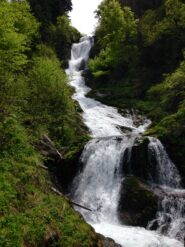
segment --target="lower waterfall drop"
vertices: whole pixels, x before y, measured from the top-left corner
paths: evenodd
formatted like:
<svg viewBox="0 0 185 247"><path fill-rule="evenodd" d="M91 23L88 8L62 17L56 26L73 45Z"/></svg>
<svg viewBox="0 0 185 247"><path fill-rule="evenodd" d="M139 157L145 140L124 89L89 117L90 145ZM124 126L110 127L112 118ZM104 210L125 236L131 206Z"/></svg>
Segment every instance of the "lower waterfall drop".
<svg viewBox="0 0 185 247"><path fill-rule="evenodd" d="M177 239L182 242L184 241L185 233L185 192L182 190L174 190L169 192L169 195L164 197L159 204L159 210L155 219L149 223L148 228L149 229L156 229L158 233L163 234L164 234L173 238Z"/></svg>
<svg viewBox="0 0 185 247"><path fill-rule="evenodd" d="M84 122L90 131L91 135L94 139L89 142L84 149L81 159L83 165L81 170L74 180L71 193L73 199L80 204L81 204L94 210L90 213L82 209L77 209L84 217L86 221L94 227L97 232L113 239L118 243L125 247L184 247L181 242L172 238L169 238L157 233L157 231L151 231L141 227L132 227L121 224L118 219L117 212L119 198L119 194L123 178L120 174L120 163L124 160L125 150L131 149L134 143L135 139L139 137L147 128L152 123L148 120L144 119L140 126L135 126L132 116L128 116L124 117L118 113L116 108L107 106L93 99L86 97L86 94L91 90L85 84L82 74L84 65L87 61L93 43L92 39L88 37L83 37L78 44L74 44L71 53L71 59L69 63L69 67L66 71L70 78L70 85L75 88L76 93L74 94L73 99L77 100L83 111L82 115ZM121 130L126 128L126 134Z"/></svg>
<svg viewBox="0 0 185 247"><path fill-rule="evenodd" d="M82 156L81 161L85 166L82 173L79 174L75 179L73 183L74 190L74 194L73 196L77 202L82 203L93 210L92 214L84 212L88 221L96 222L105 221L111 222L118 223L117 214L117 203L119 199L119 194L121 185L120 166L124 152L128 147L133 145L134 138L130 138L126 137L111 137L99 139L94 139L87 144L85 148Z"/></svg>
<svg viewBox="0 0 185 247"><path fill-rule="evenodd" d="M170 159L164 147L161 142L157 139L153 137L149 137L150 142L148 146L149 157L150 159L149 163L155 162L156 164L156 168L155 179L153 176L153 182L159 184L157 185L173 188L181 188L181 179L178 171L175 165Z"/></svg>
<svg viewBox="0 0 185 247"><path fill-rule="evenodd" d="M159 204L159 209L155 219L148 223L148 229L156 229L160 234L164 234L168 236L179 240L183 243L185 236L185 191L181 187L181 179L178 171L176 167L170 159L165 149L159 140L150 136L149 152L150 158L151 158L150 162L155 159L155 161L157 164L156 168L157 172L157 183L159 187L164 195Z"/></svg>

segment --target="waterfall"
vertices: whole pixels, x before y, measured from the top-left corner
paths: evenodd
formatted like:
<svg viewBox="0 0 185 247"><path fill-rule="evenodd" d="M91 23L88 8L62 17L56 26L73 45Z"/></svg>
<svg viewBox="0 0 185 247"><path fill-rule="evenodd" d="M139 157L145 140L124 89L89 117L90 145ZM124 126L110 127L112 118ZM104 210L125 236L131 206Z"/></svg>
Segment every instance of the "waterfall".
<svg viewBox="0 0 185 247"><path fill-rule="evenodd" d="M74 181L73 185L75 189L73 197L74 197L76 201L92 209L96 212L91 214L84 212L86 220L91 221L95 223L103 221L118 223L117 214L117 203L119 199L119 195L121 184L121 180L120 165L124 152L129 145L132 146L134 141L134 138L131 139L126 136L123 137L114 137L99 139L94 139L87 144L84 150L83 154L81 158L82 163L86 165L82 173L79 174Z"/></svg>
<svg viewBox="0 0 185 247"><path fill-rule="evenodd" d="M159 210L157 214L155 219L148 224L148 229L156 229L158 232L179 240L182 242L184 241L185 233L185 190L181 190L181 179L178 171L176 167L170 159L164 147L160 141L155 138L151 137L149 138L150 142L148 148L150 160L151 163L156 162L156 172L155 175L157 176L152 178L152 182L156 183L163 190L164 196L159 203Z"/></svg>
<svg viewBox="0 0 185 247"><path fill-rule="evenodd" d="M185 233L185 191L183 190L177 190L173 191L170 191L169 195L164 197L159 203L159 210L157 214L155 219L148 224L148 229L156 229L158 233L164 234L173 238L177 239L182 242L184 241Z"/></svg>
<svg viewBox="0 0 185 247"><path fill-rule="evenodd" d="M81 67L82 61L87 61L90 50L93 44L92 39L88 37L86 38L82 37L79 44L73 44L71 54L71 59L69 62L69 68L66 72L70 77L70 85L75 88L76 93L74 94L73 98L78 101L83 111L84 112L82 116L85 123L89 129L93 137L98 137L117 136L122 135L121 127L124 127L136 130L132 119L121 116L118 112L116 108L104 105L97 101L93 99L86 97L86 95L91 89L85 85L84 79L82 76L82 72ZM147 121L143 124L145 129L150 122L150 121ZM143 132L143 129L139 130Z"/></svg>
<svg viewBox="0 0 185 247"><path fill-rule="evenodd" d="M136 126L132 115L123 116L119 114L116 108L107 106L93 99L87 97L86 95L91 89L86 86L82 73L86 65L93 42L92 38L87 37L83 37L78 44L72 45L71 58L69 62L69 67L66 71L70 78L70 85L76 89L72 99L77 100L83 111L82 116L84 122L88 128L93 139L85 146L81 159L83 166L74 180L72 185L71 196L76 202L92 209L92 214L82 209L78 209L88 223L92 225L96 231L108 237L112 238L124 247L180 247L184 246L177 240L162 236L155 231L150 231L140 227L132 227L121 225L118 219L117 212L121 183L124 178L121 174L120 169L120 165L124 159L125 151L131 150L135 141L147 128L150 125L151 121L144 119L140 126ZM124 134L124 129L128 130Z"/></svg>
<svg viewBox="0 0 185 247"><path fill-rule="evenodd" d="M164 147L161 142L157 139L153 137L149 137L150 142L148 146L149 156L150 162L152 165L153 161L156 165L155 170L156 170L155 177L152 178L153 182L156 183L161 186L165 186L173 188L180 188L180 184L181 180L179 173L176 167L170 159Z"/></svg>

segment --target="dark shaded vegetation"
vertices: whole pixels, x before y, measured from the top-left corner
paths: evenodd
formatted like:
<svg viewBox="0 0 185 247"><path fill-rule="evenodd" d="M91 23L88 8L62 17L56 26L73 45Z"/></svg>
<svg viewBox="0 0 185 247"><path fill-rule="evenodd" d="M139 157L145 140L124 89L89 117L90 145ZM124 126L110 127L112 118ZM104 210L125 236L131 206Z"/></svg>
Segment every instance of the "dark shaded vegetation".
<svg viewBox="0 0 185 247"><path fill-rule="evenodd" d="M64 60L62 66L65 67L67 66L67 60L70 56L71 44L75 42L80 39L80 34L75 28L71 26L70 21L68 17L68 12L72 10L72 4L71 0L29 0L30 5L33 13L40 23L40 39L55 50L57 55L60 60Z"/></svg>
<svg viewBox="0 0 185 247"><path fill-rule="evenodd" d="M179 168L181 174L185 179L185 163L184 159L185 141L185 104L185 76L184 59L185 37L185 3L181 0L147 1L121 1L121 6L117 0L104 0L101 4L97 12L99 23L95 33L95 45L91 54L91 59L89 62L88 83L94 88L90 95L105 103L118 107L120 110L124 108L136 108L147 114L148 117L152 119L153 124L147 134L156 136L162 140L166 147L170 156ZM128 6L132 8L133 12Z"/></svg>
<svg viewBox="0 0 185 247"><path fill-rule="evenodd" d="M127 6L131 7L131 9L134 13L136 17L141 17L143 15L146 10L151 9L155 9L157 8L162 4L163 0L149 0L151 1L145 0L119 0L120 3L122 7Z"/></svg>
<svg viewBox="0 0 185 247"><path fill-rule="evenodd" d="M72 4L71 0L29 0L30 5L37 19L43 23L48 23L55 22L58 16L59 16L63 15L72 10Z"/></svg>

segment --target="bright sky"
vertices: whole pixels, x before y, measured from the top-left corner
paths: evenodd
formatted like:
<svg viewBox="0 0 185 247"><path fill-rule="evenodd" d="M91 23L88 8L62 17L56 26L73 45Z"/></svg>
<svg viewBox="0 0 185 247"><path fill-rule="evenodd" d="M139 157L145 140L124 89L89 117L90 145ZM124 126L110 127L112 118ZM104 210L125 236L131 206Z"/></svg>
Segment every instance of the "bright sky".
<svg viewBox="0 0 185 247"><path fill-rule="evenodd" d="M96 20L94 11L95 11L102 0L72 0L73 6L73 10L70 14L72 25L77 28L80 32L84 34L91 35L95 28L97 20Z"/></svg>

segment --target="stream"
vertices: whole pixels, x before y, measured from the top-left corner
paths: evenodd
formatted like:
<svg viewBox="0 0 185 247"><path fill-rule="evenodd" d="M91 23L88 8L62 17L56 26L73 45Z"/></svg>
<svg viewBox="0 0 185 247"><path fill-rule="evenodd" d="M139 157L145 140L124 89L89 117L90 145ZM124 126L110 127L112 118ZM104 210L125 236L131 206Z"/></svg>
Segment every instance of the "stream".
<svg viewBox="0 0 185 247"><path fill-rule="evenodd" d="M118 206L121 187L124 176L120 171L120 166L126 151L131 150L136 139L142 135L152 122L144 117L140 124L136 125L133 114L122 116L116 108L105 105L93 99L86 97L86 95L91 89L85 85L85 81L82 75L84 67L88 60L90 51L93 45L93 39L89 37L83 37L78 44L73 44L69 63L69 67L66 71L70 78L70 85L75 88L75 93L73 97L79 104L83 111L82 115L84 123L89 129L92 139L85 147L81 157L83 168L74 179L71 192L72 198L78 203L92 209L92 212L81 209L77 209L83 216L88 223L93 226L97 232L113 239L122 246L127 247L183 247L185 224L184 216L185 212L185 198L180 194L185 195L185 191L181 186L181 178L175 166L169 157L160 141L152 137L149 138L149 142L148 150L151 154L151 161L155 158L157 165L155 176L150 175L150 181L151 186L158 185L165 193L165 197L159 202L158 211L155 219L148 223L147 229L140 227L135 227L124 225L119 221L118 214ZM153 229L157 223L155 231L149 229Z"/></svg>

